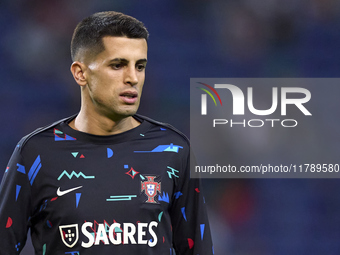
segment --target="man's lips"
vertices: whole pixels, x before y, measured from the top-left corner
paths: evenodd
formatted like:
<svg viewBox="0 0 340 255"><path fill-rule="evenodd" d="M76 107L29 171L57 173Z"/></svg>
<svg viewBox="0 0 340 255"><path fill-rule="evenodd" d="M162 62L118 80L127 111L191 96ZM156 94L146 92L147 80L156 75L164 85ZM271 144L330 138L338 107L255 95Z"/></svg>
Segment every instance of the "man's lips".
<svg viewBox="0 0 340 255"><path fill-rule="evenodd" d="M123 101L124 102L128 104L134 104L138 99L138 93L135 91L125 91L119 94L120 97Z"/></svg>

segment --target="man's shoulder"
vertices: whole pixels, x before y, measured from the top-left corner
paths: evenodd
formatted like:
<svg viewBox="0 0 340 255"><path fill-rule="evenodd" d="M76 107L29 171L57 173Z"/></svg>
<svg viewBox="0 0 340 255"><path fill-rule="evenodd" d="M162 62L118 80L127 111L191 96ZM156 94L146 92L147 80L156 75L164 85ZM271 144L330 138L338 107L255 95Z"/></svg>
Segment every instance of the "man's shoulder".
<svg viewBox="0 0 340 255"><path fill-rule="evenodd" d="M181 141L189 146L190 143L189 140L186 135L170 124L158 121L148 117L142 115L136 114L135 117L140 121L146 121L150 123L153 127L155 129L162 131L169 131L167 132L159 132L163 134L165 135L163 136L169 136L174 139Z"/></svg>
<svg viewBox="0 0 340 255"><path fill-rule="evenodd" d="M64 118L49 124L38 128L32 132L28 134L21 139L18 144L18 147L23 148L29 143L31 144L33 143L34 145L34 141L41 140L45 135L45 133L55 132L55 128L61 123L69 120L75 117L73 116L65 118Z"/></svg>

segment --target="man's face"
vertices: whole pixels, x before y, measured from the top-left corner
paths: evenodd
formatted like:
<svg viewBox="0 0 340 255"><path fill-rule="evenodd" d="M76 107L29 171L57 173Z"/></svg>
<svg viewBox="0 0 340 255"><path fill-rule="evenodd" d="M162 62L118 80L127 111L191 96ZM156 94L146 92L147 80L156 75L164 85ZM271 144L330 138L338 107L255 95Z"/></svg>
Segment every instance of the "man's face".
<svg viewBox="0 0 340 255"><path fill-rule="evenodd" d="M104 44L105 50L86 63L87 68L84 74L88 83L83 89L83 98L87 108L94 110L96 114L103 115L116 120L124 118L135 114L139 106L143 86L145 78L145 68L147 60L147 43L145 39L132 39L124 37L117 37L107 36L102 39Z"/></svg>

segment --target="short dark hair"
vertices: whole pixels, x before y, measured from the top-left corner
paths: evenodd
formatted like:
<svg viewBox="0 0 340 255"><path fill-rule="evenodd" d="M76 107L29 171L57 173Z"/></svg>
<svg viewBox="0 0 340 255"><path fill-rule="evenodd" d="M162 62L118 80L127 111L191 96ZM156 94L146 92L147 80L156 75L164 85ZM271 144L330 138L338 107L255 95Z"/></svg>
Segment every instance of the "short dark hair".
<svg viewBox="0 0 340 255"><path fill-rule="evenodd" d="M109 11L104 12L99 12L92 15L82 20L76 27L73 34L71 44L71 57L74 62L80 49L91 50L91 55L96 55L104 50L102 38L106 36L112 36L134 38L143 38L148 41L149 34L144 24L135 18L124 14L119 12Z"/></svg>

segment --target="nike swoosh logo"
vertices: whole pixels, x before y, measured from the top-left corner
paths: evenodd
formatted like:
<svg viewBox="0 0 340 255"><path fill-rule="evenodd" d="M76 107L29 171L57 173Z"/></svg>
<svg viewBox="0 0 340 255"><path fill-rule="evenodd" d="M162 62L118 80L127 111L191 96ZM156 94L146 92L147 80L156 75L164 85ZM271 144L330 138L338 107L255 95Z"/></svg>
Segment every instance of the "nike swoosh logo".
<svg viewBox="0 0 340 255"><path fill-rule="evenodd" d="M78 189L81 188L82 188L82 186L78 186L80 187L77 187L63 191L60 190L60 187L58 188L57 193L58 196L62 196L68 193Z"/></svg>

